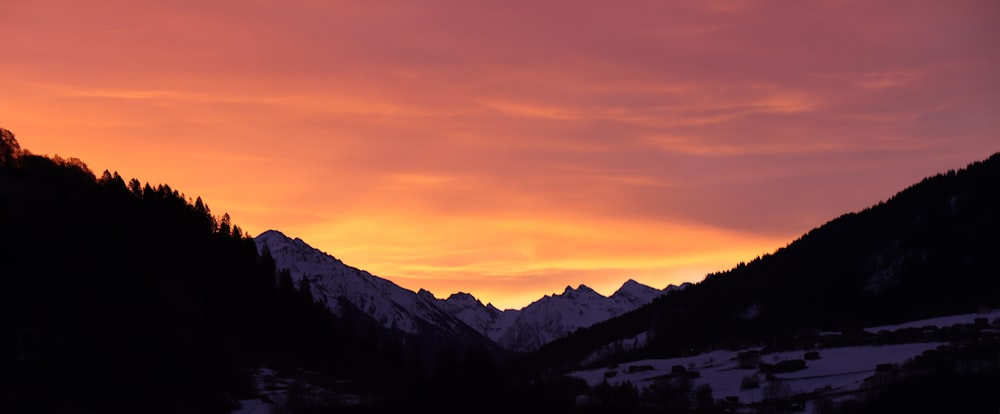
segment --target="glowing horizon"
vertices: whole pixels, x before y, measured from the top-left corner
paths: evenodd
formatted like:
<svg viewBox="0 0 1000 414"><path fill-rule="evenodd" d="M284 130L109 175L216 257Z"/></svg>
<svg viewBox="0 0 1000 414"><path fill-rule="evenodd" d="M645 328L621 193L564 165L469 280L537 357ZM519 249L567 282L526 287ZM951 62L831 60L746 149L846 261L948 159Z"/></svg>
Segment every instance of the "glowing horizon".
<svg viewBox="0 0 1000 414"><path fill-rule="evenodd" d="M584 284L607 296L629 278L656 288L694 281L773 251L834 217L873 205L923 178L986 158L1000 149L1000 2L972 0L946 2L636 2L616 3L593 1L484 4L448 1L409 2L241 1L40 1L0 4L5 23L0 28L0 126L14 132L23 147L35 153L80 158L98 174L105 169L205 199L215 214L226 213L252 236L273 228L410 290L427 289L440 298L461 291L502 308L519 308L547 294Z"/></svg>

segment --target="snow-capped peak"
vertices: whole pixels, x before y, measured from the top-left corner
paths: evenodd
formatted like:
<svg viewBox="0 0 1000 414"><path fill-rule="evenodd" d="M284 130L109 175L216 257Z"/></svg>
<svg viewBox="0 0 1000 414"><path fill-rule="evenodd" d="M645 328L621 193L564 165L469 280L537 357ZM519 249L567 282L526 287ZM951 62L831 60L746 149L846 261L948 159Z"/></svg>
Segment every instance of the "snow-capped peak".
<svg viewBox="0 0 1000 414"><path fill-rule="evenodd" d="M438 299L429 291L422 289L415 293L401 287L390 281L346 265L334 257L310 246L299 238L293 239L276 230L268 230L255 237L260 252L269 251L278 268L288 269L296 283L304 278L309 280L314 298L329 305L335 313L339 297L345 299L387 327L415 334L429 324L453 331L471 328L508 349L520 351L529 351L580 328L589 326L635 309L678 287L671 286L662 291L629 279L609 298L582 284L576 287L568 286L559 294L546 295L522 309L501 310L490 304L485 305L471 294L463 292L452 293L447 299Z"/></svg>
<svg viewBox="0 0 1000 414"><path fill-rule="evenodd" d="M632 279L629 279L616 291L609 297L614 301L626 304L644 304L653 300L653 299L666 293L666 292L639 283Z"/></svg>
<svg viewBox="0 0 1000 414"><path fill-rule="evenodd" d="M416 294L417 296L427 300L434 301L438 300L437 299L431 291L430 293L430 291L420 288Z"/></svg>
<svg viewBox="0 0 1000 414"><path fill-rule="evenodd" d="M603 298L604 296L595 291L586 285L580 284L577 289L573 289L571 286L567 286L561 295L556 295L563 297L578 300L587 299L591 299Z"/></svg>
<svg viewBox="0 0 1000 414"><path fill-rule="evenodd" d="M470 305L476 305L486 307L488 307L472 295L468 293L462 292L458 292L450 295L446 300L446 301L454 303L460 303Z"/></svg>
<svg viewBox="0 0 1000 414"><path fill-rule="evenodd" d="M254 238L259 251L270 253L278 269L287 269L296 283L303 278L309 281L313 296L318 301L326 304L334 313L339 313L339 299L343 298L373 318L385 327L409 333L417 333L427 326L435 326L454 333L469 332L466 325L435 306L436 299L430 292L423 290L417 293L401 287L390 281L373 275L365 271L349 266L332 256L310 246L300 239L293 239L276 230L268 230Z"/></svg>
<svg viewBox="0 0 1000 414"><path fill-rule="evenodd" d="M471 295L464 293L453 294L441 304L449 312L506 348L518 351L530 351L579 328L586 327L638 308L665 292L629 279L609 298L582 284L575 288L568 286L559 294L546 295L522 309L500 311L491 305L484 306Z"/></svg>
<svg viewBox="0 0 1000 414"><path fill-rule="evenodd" d="M650 287L642 284L630 278L625 282L622 285L613 295L625 292L631 292L637 290L644 290L653 289Z"/></svg>

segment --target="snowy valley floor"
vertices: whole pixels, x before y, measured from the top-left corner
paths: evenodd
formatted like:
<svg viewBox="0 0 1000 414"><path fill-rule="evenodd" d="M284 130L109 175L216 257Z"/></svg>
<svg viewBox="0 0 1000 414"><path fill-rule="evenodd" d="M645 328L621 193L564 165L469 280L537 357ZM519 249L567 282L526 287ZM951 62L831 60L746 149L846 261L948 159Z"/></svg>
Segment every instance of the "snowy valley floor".
<svg viewBox="0 0 1000 414"><path fill-rule="evenodd" d="M855 398L861 390L866 379L875 377L879 367L897 367L929 350L936 349L949 342L929 341L894 344L815 348L776 352L767 352L760 347L732 350L717 350L697 355L666 359L647 359L618 364L613 366L573 372L571 376L585 380L592 387L605 383L614 386L629 382L641 391L658 381L682 375L687 376L693 388L703 384L709 385L715 399L728 399L737 405L748 406L766 399L770 382L758 368L741 368L739 355L748 351L762 351L759 362L765 364L777 364L781 361L802 360L806 367L789 372L769 374L780 383L783 396L809 395L811 400L824 396L836 400ZM1000 320L1000 309L989 312L957 315L909 322L904 324L867 328L865 332L888 334L908 329L928 330L975 324L976 319L991 321L994 328ZM806 356L806 352L814 352L811 358Z"/></svg>

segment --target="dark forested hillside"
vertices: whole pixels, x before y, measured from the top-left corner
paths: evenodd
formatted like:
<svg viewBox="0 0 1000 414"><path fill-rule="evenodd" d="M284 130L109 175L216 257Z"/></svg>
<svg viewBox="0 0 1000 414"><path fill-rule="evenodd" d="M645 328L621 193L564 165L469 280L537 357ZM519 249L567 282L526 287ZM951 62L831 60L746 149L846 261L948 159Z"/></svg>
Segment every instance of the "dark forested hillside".
<svg viewBox="0 0 1000 414"><path fill-rule="evenodd" d="M400 335L386 331L345 304L339 318L314 301L305 287L293 285L288 274L277 269L268 255L259 255L252 239L225 215L215 217L201 198L192 199L165 185L143 184L106 171L97 178L81 160L34 155L20 148L10 131L0 130L0 315L0 381L4 384L4 411L23 412L228 412L236 400L256 393L250 375L259 367L290 371L303 368L340 384L349 381L352 392L370 395L386 404L432 385L438 377L459 376L460 366L451 371L435 366L434 354L449 355L457 361L465 356L432 349L416 349L420 338L410 338L410 349L403 349Z"/></svg>
<svg viewBox="0 0 1000 414"><path fill-rule="evenodd" d="M708 275L704 281L661 298L646 307L556 341L532 356L530 365L557 368L581 360L599 346L646 331L651 333L648 347L629 357L676 355L728 343L783 340L802 330L841 330L1000 307L1000 236L1000 153L960 170L934 175L863 211L845 214L813 230L779 250L726 271Z"/></svg>

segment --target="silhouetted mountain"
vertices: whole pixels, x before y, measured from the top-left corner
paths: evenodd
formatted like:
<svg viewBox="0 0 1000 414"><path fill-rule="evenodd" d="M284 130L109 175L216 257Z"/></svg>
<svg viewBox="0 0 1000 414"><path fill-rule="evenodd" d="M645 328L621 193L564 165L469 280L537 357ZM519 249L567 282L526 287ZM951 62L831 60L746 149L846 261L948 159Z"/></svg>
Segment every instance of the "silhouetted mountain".
<svg viewBox="0 0 1000 414"><path fill-rule="evenodd" d="M388 330L347 301L330 298L317 303L306 279L294 280L290 272L278 270L270 254L258 254L256 243L226 216L213 216L201 198L193 200L166 185L151 186L106 171L97 178L81 160L34 155L20 148L11 132L0 129L0 368L0 380L4 385L4 412L228 412L240 406L238 401L258 401L264 391L280 390L282 409L308 411L309 407L438 407L454 391L477 397L468 387L494 381L492 355L475 347ZM286 388L265 384L276 378L289 382Z"/></svg>
<svg viewBox="0 0 1000 414"><path fill-rule="evenodd" d="M439 306L456 316L495 341L506 349L523 352L532 351L553 340L564 336L577 329L587 327L647 304L655 298L681 288L672 285L660 290L630 280L608 298L582 284L575 289L568 285L562 294L547 295L519 310L511 309L501 311L491 305L484 305L469 294L453 295L444 300L439 300Z"/></svg>
<svg viewBox="0 0 1000 414"><path fill-rule="evenodd" d="M654 300L651 304L548 344L530 357L528 366L570 369L612 345L641 338L646 344L615 357L661 356L678 355L712 347L761 342L777 346L804 331L841 330L1000 307L1000 263L996 255L1000 247L1000 153L960 170L934 175L863 211L845 214L813 230L779 250L723 272L713 274L683 290Z"/></svg>
<svg viewBox="0 0 1000 414"><path fill-rule="evenodd" d="M268 230L257 236L255 242L262 253L266 252L274 258L277 268L288 270L296 286L305 286L315 300L325 304L335 314L340 314L339 298L343 298L387 329L397 330L407 334L437 338L441 341L465 342L484 347L491 346L490 340L471 328L451 314L443 311L437 306L437 299L427 291L416 292L403 288L388 280L373 275L365 271L345 264L334 257L310 246L299 238L292 239L275 230Z"/></svg>
<svg viewBox="0 0 1000 414"><path fill-rule="evenodd" d="M315 299L323 303L336 304L335 298L344 298L388 329L474 343L484 346L481 336L490 338L506 350L527 352L577 329L611 318L646 304L657 297L682 287L672 286L660 290L629 280L610 297L606 297L583 285L576 289L568 286L562 294L547 295L522 309L499 310L491 305L484 305L472 295L458 292L445 299L438 299L430 292L422 289L416 292L401 287L390 281L345 264L329 254L314 248L302 240L289 238L277 230L268 230L254 238L261 252L267 251L275 260L278 268L289 270L296 285L305 283ZM338 312L337 306L329 306L334 313Z"/></svg>

